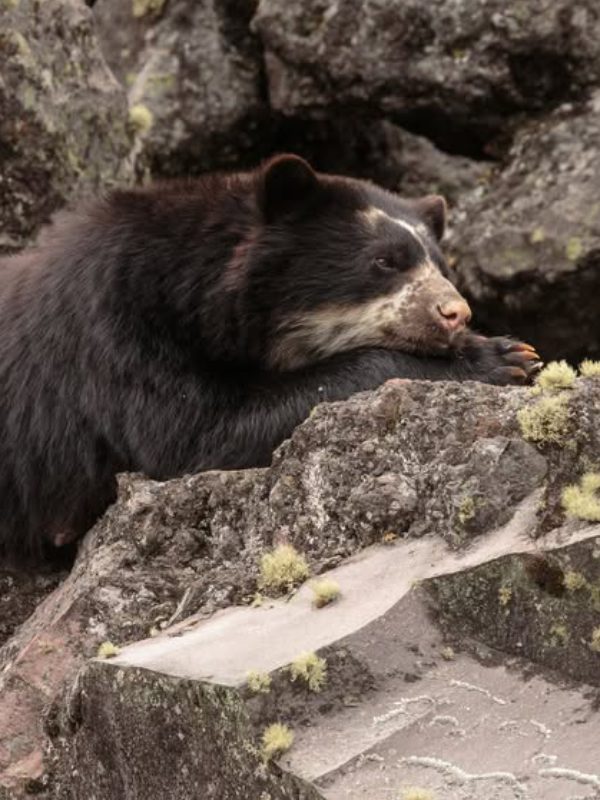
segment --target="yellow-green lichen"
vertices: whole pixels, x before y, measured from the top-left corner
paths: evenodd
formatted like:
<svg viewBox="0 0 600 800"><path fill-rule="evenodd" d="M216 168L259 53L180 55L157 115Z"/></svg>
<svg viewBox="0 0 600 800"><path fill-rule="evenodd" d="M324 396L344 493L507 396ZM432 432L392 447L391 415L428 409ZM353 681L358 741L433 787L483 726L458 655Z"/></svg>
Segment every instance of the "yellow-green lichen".
<svg viewBox="0 0 600 800"><path fill-rule="evenodd" d="M600 627L598 627L593 630L590 642L590 648L595 652L600 653Z"/></svg>
<svg viewBox="0 0 600 800"><path fill-rule="evenodd" d="M565 510L569 515L581 519L594 522L600 522L600 473L596 472L591 472L583 475L580 481L579 485L573 485L565 488L562 495L562 503Z"/></svg>
<svg viewBox="0 0 600 800"><path fill-rule="evenodd" d="M589 592L591 604L595 611L600 611L600 583L588 584L587 588Z"/></svg>
<svg viewBox="0 0 600 800"><path fill-rule="evenodd" d="M578 572L570 570L565 573L564 580L564 585L568 592L574 592L588 588L588 582L584 575Z"/></svg>
<svg viewBox="0 0 600 800"><path fill-rule="evenodd" d="M335 580L325 578L318 581L314 581L311 585L311 589L313 593L313 605L317 608L321 608L335 601L339 597L341 592L339 585Z"/></svg>
<svg viewBox="0 0 600 800"><path fill-rule="evenodd" d="M583 252L583 243L579 237L571 237L568 241L565 248L565 252L566 256L569 260L574 262L577 261Z"/></svg>
<svg viewBox="0 0 600 800"><path fill-rule="evenodd" d="M576 378L576 372L566 361L551 362L546 365L542 371L538 375L536 383L542 390L552 393L571 388L574 386Z"/></svg>
<svg viewBox="0 0 600 800"><path fill-rule="evenodd" d="M305 557L297 552L294 547L288 544L277 546L272 552L265 553L261 558L259 586L263 590L269 592L282 593L290 590L304 581L309 575L309 568Z"/></svg>
<svg viewBox="0 0 600 800"><path fill-rule="evenodd" d="M148 132L152 126L153 122L153 114L144 104L136 104L129 109L129 121L135 132L142 135Z"/></svg>
<svg viewBox="0 0 600 800"><path fill-rule="evenodd" d="M498 590L498 598L501 606L505 607L511 602L513 592L511 587L507 584L503 584Z"/></svg>
<svg viewBox="0 0 600 800"><path fill-rule="evenodd" d="M596 378L600 377L600 361L596 361L588 359L586 359L579 365L579 370L582 377L589 378Z"/></svg>
<svg viewBox="0 0 600 800"><path fill-rule="evenodd" d="M440 652L442 659L446 661L453 661L455 658L455 653L452 647L446 645Z"/></svg>
<svg viewBox="0 0 600 800"><path fill-rule="evenodd" d="M527 440L541 444L550 443L564 445L571 430L571 417L567 398L563 393L559 395L543 397L536 402L521 409L516 413L523 437Z"/></svg>
<svg viewBox="0 0 600 800"><path fill-rule="evenodd" d="M550 629L550 644L554 647L563 647L567 645L570 637L567 627L563 624L555 624Z"/></svg>
<svg viewBox="0 0 600 800"><path fill-rule="evenodd" d="M435 796L433 792L424 788L413 786L405 788L401 795L401 800L435 800Z"/></svg>
<svg viewBox="0 0 600 800"><path fill-rule="evenodd" d="M163 74L154 74L148 77L146 83L146 94L149 94L154 97L160 94L163 94L174 88L176 83L175 76L169 73L165 73Z"/></svg>
<svg viewBox="0 0 600 800"><path fill-rule="evenodd" d="M270 690L272 681L270 675L265 672L261 672L254 670L249 670L246 674L246 682L249 689L255 693L262 693L267 694Z"/></svg>
<svg viewBox="0 0 600 800"><path fill-rule="evenodd" d="M19 31L13 30L9 30L4 36L8 42L12 43L16 48L16 56L17 54L25 67L33 67L35 63L35 58L26 38ZM32 88L28 87L29 91L33 92ZM35 93L33 95L35 98Z"/></svg>
<svg viewBox="0 0 600 800"><path fill-rule="evenodd" d="M543 227L537 227L531 232L530 237L530 242L533 244L541 243L545 240L546 236L545 232Z"/></svg>
<svg viewBox="0 0 600 800"><path fill-rule="evenodd" d="M294 739L293 731L287 726L281 723L273 723L264 730L262 738L262 752L263 756L267 761L286 752L292 746Z"/></svg>
<svg viewBox="0 0 600 800"><path fill-rule="evenodd" d="M460 501L457 512L457 519L460 525L463 526L475 516L476 508L476 503L473 497L469 496L464 496Z"/></svg>
<svg viewBox="0 0 600 800"><path fill-rule="evenodd" d="M162 10L165 4L166 0L132 0L132 12L134 17L140 18L148 14L154 14L158 15Z"/></svg>
<svg viewBox="0 0 600 800"><path fill-rule="evenodd" d="M105 641L99 646L97 654L98 658L104 658L106 659L114 657L120 653L120 648L109 641Z"/></svg>
<svg viewBox="0 0 600 800"><path fill-rule="evenodd" d="M301 680L306 684L310 691L316 692L320 692L327 679L327 665L326 660L320 657L315 652L306 652L301 654L290 664L289 669L292 681Z"/></svg>

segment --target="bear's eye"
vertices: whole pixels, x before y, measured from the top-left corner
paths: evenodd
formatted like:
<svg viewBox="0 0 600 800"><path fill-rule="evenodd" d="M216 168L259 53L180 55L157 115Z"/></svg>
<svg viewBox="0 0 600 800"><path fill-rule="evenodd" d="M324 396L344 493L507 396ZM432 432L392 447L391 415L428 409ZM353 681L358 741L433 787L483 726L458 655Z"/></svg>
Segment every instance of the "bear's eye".
<svg viewBox="0 0 600 800"><path fill-rule="evenodd" d="M373 259L373 265L376 269L386 271L391 271L395 269L395 266L391 258L382 256L380 256Z"/></svg>

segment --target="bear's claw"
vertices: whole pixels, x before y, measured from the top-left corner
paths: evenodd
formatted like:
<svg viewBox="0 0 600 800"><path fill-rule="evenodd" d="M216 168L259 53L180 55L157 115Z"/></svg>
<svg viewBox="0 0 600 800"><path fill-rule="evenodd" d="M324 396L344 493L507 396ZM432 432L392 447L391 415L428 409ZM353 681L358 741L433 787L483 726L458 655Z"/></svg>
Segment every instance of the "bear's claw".
<svg viewBox="0 0 600 800"><path fill-rule="evenodd" d="M526 343L509 341L505 343L501 349L502 353L501 357L506 366L499 368L505 372L507 377L510 376L514 379L506 382L526 383L530 383L538 372L542 369L544 365L537 351L530 345Z"/></svg>
<svg viewBox="0 0 600 800"><path fill-rule="evenodd" d="M505 337L487 337L468 332L463 340L465 348L463 352L475 367L475 372L481 375L480 379L497 385L522 385L531 383L544 364L535 348L525 342L515 341Z"/></svg>

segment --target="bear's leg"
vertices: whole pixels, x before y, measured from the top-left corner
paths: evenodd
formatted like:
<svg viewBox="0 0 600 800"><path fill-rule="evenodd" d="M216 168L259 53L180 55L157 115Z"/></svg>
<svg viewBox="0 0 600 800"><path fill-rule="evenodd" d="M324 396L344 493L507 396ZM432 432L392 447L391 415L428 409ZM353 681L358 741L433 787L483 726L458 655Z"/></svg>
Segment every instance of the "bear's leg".
<svg viewBox="0 0 600 800"><path fill-rule="evenodd" d="M466 336L462 347L444 357L421 357L384 349L366 349L340 354L310 367L285 373L265 372L249 372L210 381L203 377L183 379L175 374L164 382L162 390L127 405L136 411L127 427L130 435L129 448L136 462L133 467L154 478L163 479L179 474L219 468L237 468L267 465L270 461L273 451L320 402L346 399L357 392L373 389L393 378L437 380L477 380L499 384L524 384L536 369L538 357L529 347L509 340Z"/></svg>

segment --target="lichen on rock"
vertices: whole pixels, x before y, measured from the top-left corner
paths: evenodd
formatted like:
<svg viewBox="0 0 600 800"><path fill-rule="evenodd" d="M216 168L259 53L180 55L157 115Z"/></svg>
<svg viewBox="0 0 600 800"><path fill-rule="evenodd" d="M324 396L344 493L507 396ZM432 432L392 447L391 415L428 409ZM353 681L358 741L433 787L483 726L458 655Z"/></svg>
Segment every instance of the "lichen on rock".
<svg viewBox="0 0 600 800"><path fill-rule="evenodd" d="M3 152L2 175L0 182L0 252L16 250L35 236L41 226L49 221L51 214L71 200L132 179L131 143L126 124L127 101L124 90L119 86L103 60L93 28L89 10L79 0L21 0L0 5L0 49L3 61L3 80L0 84L0 148Z"/></svg>

